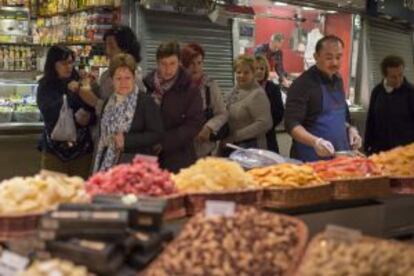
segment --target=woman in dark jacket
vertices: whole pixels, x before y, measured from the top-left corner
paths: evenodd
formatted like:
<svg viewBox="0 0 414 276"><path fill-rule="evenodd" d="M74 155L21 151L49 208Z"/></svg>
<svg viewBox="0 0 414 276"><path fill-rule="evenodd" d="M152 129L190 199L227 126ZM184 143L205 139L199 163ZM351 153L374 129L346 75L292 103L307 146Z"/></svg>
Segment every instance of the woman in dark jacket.
<svg viewBox="0 0 414 276"><path fill-rule="evenodd" d="M194 139L201 129L204 121L201 96L199 91L194 85L190 76L179 66L180 58L180 49L178 43L174 42L168 42L160 45L157 51L157 60L158 68L148 75L144 80L147 90L161 107L161 113L165 129L165 133L161 143L155 148L159 154L160 166L173 172L177 172L181 169L189 166L197 160L193 143Z"/></svg>
<svg viewBox="0 0 414 276"><path fill-rule="evenodd" d="M154 154L153 147L161 141L162 133L162 121L160 112L158 107L150 96L145 95L143 91L140 91L136 83L136 77L135 73L136 63L134 57L128 54L118 54L111 62L109 70L110 75L113 81L114 91L104 106L101 117L99 141L94 166L94 171L107 170L121 161L130 161L134 155L138 153L150 155Z"/></svg>
<svg viewBox="0 0 414 276"><path fill-rule="evenodd" d="M75 59L74 53L68 48L61 46L52 46L48 52L44 72L44 77L40 80L37 95L37 103L43 118L45 126L39 148L42 152L41 168L45 169L52 170L72 175L77 175L86 178L89 173L93 147L89 130L89 126L94 123L94 110L84 103L80 98L77 93L79 89L79 78L73 67ZM77 137L76 141L59 141L53 140L51 136L59 117L63 102L64 95L66 95L67 102L69 106L73 111Z"/></svg>
<svg viewBox="0 0 414 276"><path fill-rule="evenodd" d="M283 118L284 108L280 88L279 86L268 80L269 74L269 65L267 59L263 56L260 55L255 57L256 78L259 83L265 91L270 102L271 108L271 112L273 123L272 127L266 134L267 145L269 150L279 153L279 149L276 137L276 132L275 128L280 124Z"/></svg>

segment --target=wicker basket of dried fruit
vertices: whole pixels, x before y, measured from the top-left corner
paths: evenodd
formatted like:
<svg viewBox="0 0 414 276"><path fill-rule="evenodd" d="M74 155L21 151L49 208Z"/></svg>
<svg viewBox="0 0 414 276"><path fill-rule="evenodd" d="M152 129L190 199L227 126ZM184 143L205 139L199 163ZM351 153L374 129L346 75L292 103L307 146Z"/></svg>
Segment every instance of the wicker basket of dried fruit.
<svg viewBox="0 0 414 276"><path fill-rule="evenodd" d="M206 200L224 200L233 201L240 204L253 205L257 203L261 193L261 189L256 187L251 176L245 172L241 166L237 163L226 159L210 157L198 160L194 165L182 170L177 174L172 177L179 191L183 193L187 193L187 211L190 216L203 209Z"/></svg>
<svg viewBox="0 0 414 276"><path fill-rule="evenodd" d="M53 209L60 203L77 202L87 202L89 199L84 189L84 180L78 177L69 177L63 174L46 171L42 172L32 177L17 177L0 182L0 240L18 239L32 236L36 232L42 214Z"/></svg>
<svg viewBox="0 0 414 276"><path fill-rule="evenodd" d="M319 185L313 185L294 188L281 187L279 188L268 188L264 189L263 194L261 201L261 206L267 208L277 208L279 209L292 208L317 204L329 202L332 198L333 188L332 184L326 183Z"/></svg>
<svg viewBox="0 0 414 276"><path fill-rule="evenodd" d="M307 165L283 164L276 165L262 168L253 169L248 172L253 178L256 184L264 189L261 201L261 206L272 208L286 208L297 207L326 202L331 200L332 196L332 186L317 175L311 166Z"/></svg>
<svg viewBox="0 0 414 276"><path fill-rule="evenodd" d="M337 200L363 199L368 198L376 198L388 196L391 193L389 177L385 176L378 166L373 161L361 156L354 157L346 156L342 156L331 160L321 161L309 163L321 178L332 183L333 187L333 198Z"/></svg>
<svg viewBox="0 0 414 276"><path fill-rule="evenodd" d="M324 232L314 237L309 245L299 266L295 274L297 276L317 276L322 275L326 276L347 275L359 276L368 275L381 275L410 276L414 276L414 246L394 241L384 240L366 236L343 233L339 235L334 235Z"/></svg>
<svg viewBox="0 0 414 276"><path fill-rule="evenodd" d="M334 199L339 200L361 199L374 198L380 198L389 196L391 194L390 179L385 176L372 176L368 177L354 178L330 180L334 188Z"/></svg>
<svg viewBox="0 0 414 276"><path fill-rule="evenodd" d="M282 275L292 275L300 260L306 245L308 237L308 230L303 222L295 218L277 214L261 211L253 207L237 206L234 215L227 217L218 216L208 217L203 213L199 213L188 222L180 234L149 267L143 274L147 276L160 275Z"/></svg>
<svg viewBox="0 0 414 276"><path fill-rule="evenodd" d="M391 180L391 188L393 193L404 194L414 194L414 143L405 146L401 146L385 152L381 152L377 154L370 156L370 158L379 168L390 176Z"/></svg>

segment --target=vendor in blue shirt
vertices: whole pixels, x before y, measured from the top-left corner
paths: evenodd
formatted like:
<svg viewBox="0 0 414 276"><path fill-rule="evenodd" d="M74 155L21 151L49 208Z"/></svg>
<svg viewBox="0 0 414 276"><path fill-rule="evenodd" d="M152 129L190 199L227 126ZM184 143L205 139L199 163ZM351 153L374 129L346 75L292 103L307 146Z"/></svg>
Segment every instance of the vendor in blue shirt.
<svg viewBox="0 0 414 276"><path fill-rule="evenodd" d="M291 153L291 157L304 161L315 161L321 159L327 159L333 157L336 151L344 151L361 148L362 140L356 128L349 125L350 118L345 96L342 79L339 74L340 65L342 61L344 44L340 38L333 36L326 36L317 42L314 56L317 64L311 67L292 83L288 93L285 112L285 126L287 131L293 138Z"/></svg>

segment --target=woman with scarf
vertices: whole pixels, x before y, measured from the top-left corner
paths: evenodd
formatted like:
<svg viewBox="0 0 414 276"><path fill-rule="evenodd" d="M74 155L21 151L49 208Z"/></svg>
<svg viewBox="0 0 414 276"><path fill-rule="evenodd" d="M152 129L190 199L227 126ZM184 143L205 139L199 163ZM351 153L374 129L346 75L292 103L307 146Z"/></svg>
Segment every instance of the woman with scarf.
<svg viewBox="0 0 414 276"><path fill-rule="evenodd" d="M177 42L172 41L161 44L156 51L157 69L147 75L144 80L147 90L153 97L161 108L161 112L165 129L165 133L160 144L154 147L159 154L160 166L173 172L177 172L181 169L189 166L196 161L196 156L193 141L200 131L204 122L203 115L201 94L198 89L193 83L191 78L180 65L180 48Z"/></svg>
<svg viewBox="0 0 414 276"><path fill-rule="evenodd" d="M114 87L114 91L105 104L103 108L103 112L101 116L99 141L94 166L94 172L107 170L121 161L129 161L121 156L131 159L137 153L150 155L154 154L153 147L161 141L162 133L162 121L158 107L152 99L140 90L136 84L135 73L136 63L134 57L128 54L119 54L113 58L110 64L109 71Z"/></svg>
<svg viewBox="0 0 414 276"><path fill-rule="evenodd" d="M270 103L271 107L271 112L273 123L272 127L266 134L267 145L269 150L279 153L279 149L276 137L276 132L275 128L280 124L283 118L284 109L280 87L272 82L268 80L269 74L269 64L266 57L260 55L255 57L256 79L265 91Z"/></svg>
<svg viewBox="0 0 414 276"><path fill-rule="evenodd" d="M228 155L231 151L225 148L225 143L232 143L244 148L256 148L267 149L266 133L273 125L271 114L271 110L269 101L263 89L257 82L255 78L255 73L254 58L246 55L240 55L234 62L234 70L236 77L236 85L231 93L228 102L230 136L222 141L221 146L224 156Z"/></svg>
<svg viewBox="0 0 414 276"><path fill-rule="evenodd" d="M219 133L221 128L227 123L228 115L225 104L222 97L222 93L216 81L208 77L204 71L204 65L205 53L203 49L199 44L193 43L186 45L181 52L181 62L183 66L191 76L193 81L200 90L203 103L203 107L205 118L205 122L201 130L196 137L194 146L195 146L197 157L199 158L211 155L216 147L217 133Z"/></svg>

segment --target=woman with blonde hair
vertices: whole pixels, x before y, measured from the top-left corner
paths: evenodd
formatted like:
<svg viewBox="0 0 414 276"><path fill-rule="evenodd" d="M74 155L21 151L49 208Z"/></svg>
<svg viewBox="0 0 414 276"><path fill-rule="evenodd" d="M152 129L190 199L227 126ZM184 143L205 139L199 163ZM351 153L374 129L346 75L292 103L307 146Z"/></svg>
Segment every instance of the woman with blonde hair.
<svg viewBox="0 0 414 276"><path fill-rule="evenodd" d="M255 57L255 61L256 79L265 91L270 103L271 107L271 112L273 123L272 127L266 134L268 149L277 153L279 153L279 149L276 137L276 132L275 128L280 124L283 118L284 109L280 87L273 82L268 80L269 74L270 69L268 61L265 56L259 55Z"/></svg>
<svg viewBox="0 0 414 276"><path fill-rule="evenodd" d="M134 155L138 153L150 155L155 154L153 147L160 142L163 134L162 119L159 109L154 100L143 92L138 89L135 72L136 66L136 61L132 55L123 53L115 56L110 64L109 73L113 81L114 91L107 101L104 105L101 117L98 146L95 160L94 171L106 170L120 162L130 161Z"/></svg>
<svg viewBox="0 0 414 276"><path fill-rule="evenodd" d="M246 55L240 55L234 62L234 69L236 80L236 84L232 91L228 101L230 136L222 141L222 149L225 143L232 143L245 148L258 148L267 149L266 133L272 126L271 110L269 101L262 87L257 82L255 78L255 61L253 57ZM226 155L230 153L224 149L223 154Z"/></svg>

